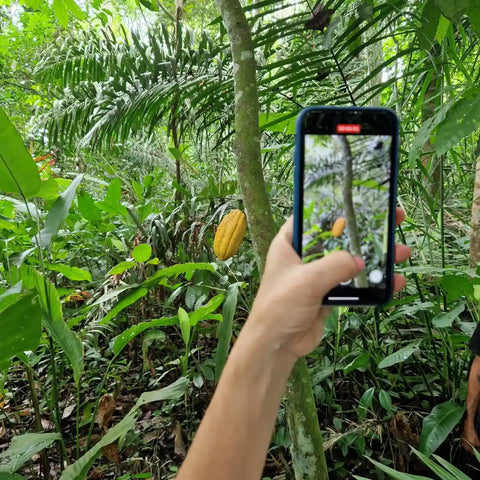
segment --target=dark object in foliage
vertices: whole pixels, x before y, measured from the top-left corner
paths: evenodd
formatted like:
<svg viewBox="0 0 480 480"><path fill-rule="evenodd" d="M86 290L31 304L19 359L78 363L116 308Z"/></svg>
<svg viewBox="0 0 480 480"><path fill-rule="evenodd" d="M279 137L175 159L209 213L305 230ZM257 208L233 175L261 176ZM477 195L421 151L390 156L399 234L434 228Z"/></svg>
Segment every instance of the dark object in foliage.
<svg viewBox="0 0 480 480"><path fill-rule="evenodd" d="M323 6L320 2L313 11L313 17L305 23L305 28L308 29L322 31L330 24L332 14L334 13L334 10L325 8Z"/></svg>

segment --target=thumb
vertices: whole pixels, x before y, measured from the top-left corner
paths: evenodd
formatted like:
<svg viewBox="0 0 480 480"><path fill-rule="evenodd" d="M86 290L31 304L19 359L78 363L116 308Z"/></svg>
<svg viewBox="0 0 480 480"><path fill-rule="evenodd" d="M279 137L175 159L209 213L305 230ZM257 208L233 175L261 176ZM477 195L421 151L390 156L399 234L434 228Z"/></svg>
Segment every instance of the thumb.
<svg viewBox="0 0 480 480"><path fill-rule="evenodd" d="M360 271L362 271L365 265L361 258L352 255L346 251L337 251L329 254L321 259L305 264L304 273L307 278L310 285L316 285L315 290L322 296L340 283L356 277Z"/></svg>

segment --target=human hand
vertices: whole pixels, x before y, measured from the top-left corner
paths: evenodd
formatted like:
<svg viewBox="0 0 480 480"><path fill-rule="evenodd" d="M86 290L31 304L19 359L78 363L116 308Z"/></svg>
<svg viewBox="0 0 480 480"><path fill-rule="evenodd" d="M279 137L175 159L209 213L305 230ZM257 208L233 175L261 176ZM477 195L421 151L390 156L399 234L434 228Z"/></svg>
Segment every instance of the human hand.
<svg viewBox="0 0 480 480"><path fill-rule="evenodd" d="M461 437L462 441L462 445L465 450L473 455L473 447L478 449L480 446L480 440L475 429L474 421L467 418L464 425L464 430Z"/></svg>
<svg viewBox="0 0 480 480"><path fill-rule="evenodd" d="M321 305L325 294L340 283L353 278L364 268L363 260L345 251L337 251L329 254L323 258L309 263L304 263L292 247L293 217L290 217L280 230L270 245L263 277L246 326L258 329L261 335L265 334L274 348L290 356L295 360L309 353L320 343L323 333L325 321L332 309ZM410 250L409 246L397 244L395 248L395 262L402 262L409 258ZM393 291L401 290L406 284L405 276L394 274ZM405 219L405 212L397 207L396 214L397 226Z"/></svg>

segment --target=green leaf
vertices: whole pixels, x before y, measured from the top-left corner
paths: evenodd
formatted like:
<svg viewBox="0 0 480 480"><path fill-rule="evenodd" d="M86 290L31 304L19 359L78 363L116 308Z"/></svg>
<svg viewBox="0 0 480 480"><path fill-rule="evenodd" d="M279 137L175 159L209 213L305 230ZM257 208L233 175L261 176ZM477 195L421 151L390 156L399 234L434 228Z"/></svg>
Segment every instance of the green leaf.
<svg viewBox="0 0 480 480"><path fill-rule="evenodd" d="M190 329L191 331L190 323L190 319L188 314L184 309L180 307L178 310L178 315L182 336L183 340L186 346L188 347L190 339Z"/></svg>
<svg viewBox="0 0 480 480"><path fill-rule="evenodd" d="M151 277L143 282L142 286L149 287L153 287L157 285L161 280L167 277L175 277L181 274L186 274L191 273L198 270L207 270L211 272L215 271L214 267L209 263L186 263L184 264L179 264L169 267L164 268L156 273Z"/></svg>
<svg viewBox="0 0 480 480"><path fill-rule="evenodd" d="M375 391L375 387L371 387L365 391L359 401L357 413L359 421L360 421L366 418L367 413L370 408L372 404Z"/></svg>
<svg viewBox="0 0 480 480"><path fill-rule="evenodd" d="M393 412L393 406L392 399L389 393L385 390L381 389L379 393L379 402L382 407L389 413Z"/></svg>
<svg viewBox="0 0 480 480"><path fill-rule="evenodd" d="M34 240L38 240L38 243L41 248L45 248L49 246L57 233L62 223L67 216L73 200L75 196L76 190L83 178L83 175L79 175L71 182L69 186L58 198L54 203L49 211L45 222L45 226Z"/></svg>
<svg viewBox="0 0 480 480"><path fill-rule="evenodd" d="M223 294L220 294L213 297L207 303L207 304L197 309L189 315L190 319L190 325L193 326L197 325L198 322L204 319L211 313L219 307L223 301Z"/></svg>
<svg viewBox="0 0 480 480"><path fill-rule="evenodd" d="M215 354L215 380L218 382L226 362L230 348L232 333L233 321L238 299L238 293L239 283L230 284L228 291L222 310L223 321L218 325L218 339L217 348Z"/></svg>
<svg viewBox="0 0 480 480"><path fill-rule="evenodd" d="M451 327L454 320L463 312L465 308L465 304L463 301L459 301L455 307L449 312L445 312L438 314L432 319L432 323L435 328L442 328Z"/></svg>
<svg viewBox="0 0 480 480"><path fill-rule="evenodd" d="M30 460L32 456L44 449L49 447L52 443L60 438L60 434L56 433L28 433L13 437L10 447L6 451L0 454L0 472L13 473L19 469ZM2 459L7 459L7 461L2 461Z"/></svg>
<svg viewBox="0 0 480 480"><path fill-rule="evenodd" d="M423 419L423 423L419 446L419 450L426 455L429 456L443 443L453 429L458 423L464 414L465 406L459 406L452 401L448 401L434 407L429 415Z"/></svg>
<svg viewBox="0 0 480 480"><path fill-rule="evenodd" d="M477 1L471 1L470 5L466 12L469 18L473 28L479 36L480 34L480 3Z"/></svg>
<svg viewBox="0 0 480 480"><path fill-rule="evenodd" d="M358 356L344 368L344 375L347 375L353 371L359 369L364 369L370 365L370 354L366 352L364 352Z"/></svg>
<svg viewBox="0 0 480 480"><path fill-rule="evenodd" d="M138 264L134 261L123 261L125 262L121 262L113 267L107 274L108 275L116 275L124 273L127 270L136 266Z"/></svg>
<svg viewBox="0 0 480 480"><path fill-rule="evenodd" d="M0 190L9 193L18 193L22 194L27 198L34 196L40 188L41 184L37 167L31 156L25 146L21 137L11 123L2 109L0 107Z"/></svg>
<svg viewBox="0 0 480 480"><path fill-rule="evenodd" d="M388 474L392 479L397 480L432 480L431 478L418 475L415 475L402 472L397 472L397 471L378 462L368 457L365 457L372 463L380 470Z"/></svg>
<svg viewBox="0 0 480 480"><path fill-rule="evenodd" d="M22 476L18 474L2 473L0 470L0 480L26 480L25 477Z"/></svg>
<svg viewBox="0 0 480 480"><path fill-rule="evenodd" d="M155 319L147 322L142 322L131 327L127 329L119 335L112 340L111 347L114 354L118 355L129 342L141 333L151 328L170 325L176 323L175 320L169 317L164 317L159 319Z"/></svg>
<svg viewBox="0 0 480 480"><path fill-rule="evenodd" d="M415 454L422 462L422 463L428 467L443 480L471 480L471 478L467 476L462 472L452 465L447 461L437 455L433 455L436 461L442 465L442 466L439 465L422 453L411 446L410 447Z"/></svg>
<svg viewBox="0 0 480 480"><path fill-rule="evenodd" d="M82 20L86 18L86 16L82 9L77 5L74 0L63 0L68 10L72 13L74 17L80 20Z"/></svg>
<svg viewBox="0 0 480 480"><path fill-rule="evenodd" d="M41 180L41 186L36 195L37 197L42 198L46 200L54 200L58 197L59 193L59 186L57 181L52 177L51 177L46 180Z"/></svg>
<svg viewBox="0 0 480 480"><path fill-rule="evenodd" d="M104 200L96 202L96 205L106 212L127 217L128 213L126 207L121 204L121 182L119 178L114 178L110 183L107 189L107 193Z"/></svg>
<svg viewBox="0 0 480 480"><path fill-rule="evenodd" d="M85 191L81 191L77 196L77 200L78 208L82 216L87 220L93 223L100 221L102 215L101 211L95 204L93 198Z"/></svg>
<svg viewBox="0 0 480 480"><path fill-rule="evenodd" d="M150 257L152 253L152 248L150 245L146 244L139 244L132 252L131 257L138 262L142 263L147 261Z"/></svg>
<svg viewBox="0 0 480 480"><path fill-rule="evenodd" d="M99 323L101 325L108 323L111 320L119 313L127 307L131 305L141 298L145 296L148 292L148 288L139 288L124 298L113 308L110 311Z"/></svg>
<svg viewBox="0 0 480 480"><path fill-rule="evenodd" d="M275 113L272 112L268 113L259 113L259 126L261 130L265 130L273 132L277 132L294 135L295 133L295 119L297 112L279 113Z"/></svg>
<svg viewBox="0 0 480 480"><path fill-rule="evenodd" d="M458 23L467 10L470 5L472 0L434 0L443 15L447 18L454 23ZM478 0L473 0L474 2Z"/></svg>
<svg viewBox="0 0 480 480"><path fill-rule="evenodd" d="M43 314L42 324L54 341L58 343L68 359L73 371L75 382L78 383L83 372L83 347L81 342L75 332L69 329L63 318L62 307L57 290L54 285L39 273L32 269L29 271L35 287L39 295L40 304ZM28 281L26 277L23 284L27 284Z"/></svg>
<svg viewBox="0 0 480 480"><path fill-rule="evenodd" d="M68 10L65 5L63 1L64 0L53 0L52 7L56 17L59 22L64 28L68 28Z"/></svg>
<svg viewBox="0 0 480 480"><path fill-rule="evenodd" d="M0 353L0 371L7 368L12 357L18 353L29 350L35 350L39 343L41 332L41 310L38 304L36 295L31 294L16 297L16 302L4 309L0 315Z"/></svg>
<svg viewBox="0 0 480 480"><path fill-rule="evenodd" d="M47 263L46 266L50 271L56 271L60 273L65 277L73 281L81 281L92 282L91 274L87 271L83 269L63 264L55 264Z"/></svg>
<svg viewBox="0 0 480 480"><path fill-rule="evenodd" d="M472 283L468 278L464 276L454 275L445 275L440 278L439 282L442 288L445 293L447 298L447 302L452 302L463 296L467 298L472 298L473 294L473 287Z"/></svg>
<svg viewBox="0 0 480 480"><path fill-rule="evenodd" d="M434 43L436 33L440 18L440 11L434 0L428 0L425 5L422 11L421 24L418 28L417 33L417 38L418 36L420 46L423 50L430 51Z"/></svg>
<svg viewBox="0 0 480 480"><path fill-rule="evenodd" d="M421 340L418 340L402 348L383 359L378 365L378 368L387 368L396 364L401 363L405 361L412 355L419 350Z"/></svg>
<svg viewBox="0 0 480 480"><path fill-rule="evenodd" d="M463 93L462 98L455 103L448 111L444 120L439 123L435 139L434 147L438 155L442 155L447 152L450 148L458 144L463 138L477 130L480 120L480 88L473 88Z"/></svg>

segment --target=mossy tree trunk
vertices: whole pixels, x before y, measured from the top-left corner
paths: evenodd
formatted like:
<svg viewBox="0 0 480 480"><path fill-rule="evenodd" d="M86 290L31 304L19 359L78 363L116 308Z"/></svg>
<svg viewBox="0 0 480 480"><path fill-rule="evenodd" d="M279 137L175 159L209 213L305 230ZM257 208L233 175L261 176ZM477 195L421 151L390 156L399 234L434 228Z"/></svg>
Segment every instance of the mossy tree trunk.
<svg viewBox="0 0 480 480"><path fill-rule="evenodd" d="M249 25L238 0L216 0L230 40L233 60L235 103L235 129L234 150L239 182L247 217L251 237L260 273L263 271L269 245L275 234L275 227L263 175L260 144L258 92L256 78L256 68L253 44ZM304 359L300 359L293 370L286 393L286 407L291 436L291 448L296 480L324 480L328 477L320 430L308 370Z"/></svg>

